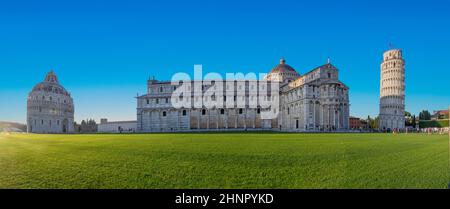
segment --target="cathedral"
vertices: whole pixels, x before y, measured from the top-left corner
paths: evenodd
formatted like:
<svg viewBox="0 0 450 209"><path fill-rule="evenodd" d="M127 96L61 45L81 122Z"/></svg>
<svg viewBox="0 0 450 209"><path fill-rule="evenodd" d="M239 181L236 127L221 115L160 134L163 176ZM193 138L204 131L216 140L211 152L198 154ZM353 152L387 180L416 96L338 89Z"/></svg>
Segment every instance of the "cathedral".
<svg viewBox="0 0 450 209"><path fill-rule="evenodd" d="M73 100L70 94L59 82L56 75L52 70L46 76L43 82L37 84L28 95L27 104L27 132L32 133L74 133L74 109Z"/></svg>
<svg viewBox="0 0 450 209"><path fill-rule="evenodd" d="M329 62L301 75L283 59L278 63L262 80L229 81L217 82L213 80L191 81L160 81L150 78L147 83L147 94L137 97L137 124L136 131L141 132L211 131L234 130L238 131L255 130L268 130L288 132L331 132L349 130L349 88L338 79L338 69ZM208 100L223 105L207 107ZM208 94L209 89L219 89L219 94ZM174 104L181 101L188 105L180 106ZM182 93L174 97L174 93L180 92L180 88Z"/></svg>

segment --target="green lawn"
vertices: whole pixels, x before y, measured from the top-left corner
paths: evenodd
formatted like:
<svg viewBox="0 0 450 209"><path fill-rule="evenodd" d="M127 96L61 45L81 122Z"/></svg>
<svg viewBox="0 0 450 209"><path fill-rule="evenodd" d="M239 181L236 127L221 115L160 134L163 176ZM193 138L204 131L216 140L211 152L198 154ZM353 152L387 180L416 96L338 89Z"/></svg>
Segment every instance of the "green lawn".
<svg viewBox="0 0 450 209"><path fill-rule="evenodd" d="M181 134L80 135L0 134L0 188L447 188L449 181L449 148L448 135L390 134L297 134L275 133L213 133L185 134Z"/></svg>

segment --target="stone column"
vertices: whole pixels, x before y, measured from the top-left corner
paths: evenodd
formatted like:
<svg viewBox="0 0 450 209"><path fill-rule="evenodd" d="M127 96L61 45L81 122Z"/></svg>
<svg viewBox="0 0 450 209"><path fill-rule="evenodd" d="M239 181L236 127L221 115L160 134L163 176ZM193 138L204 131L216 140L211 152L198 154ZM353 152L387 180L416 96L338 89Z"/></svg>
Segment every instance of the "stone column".
<svg viewBox="0 0 450 209"><path fill-rule="evenodd" d="M311 120L310 116L310 112L312 111L310 108L310 104L308 101L305 106L305 112L306 124L304 125L307 125L308 129L310 128Z"/></svg>
<svg viewBox="0 0 450 209"><path fill-rule="evenodd" d="M316 103L314 100L313 105L313 130L316 130Z"/></svg>
<svg viewBox="0 0 450 209"><path fill-rule="evenodd" d="M333 125L335 129L336 127L336 106L334 105L331 106L331 110L333 113Z"/></svg>
<svg viewBox="0 0 450 209"><path fill-rule="evenodd" d="M332 126L333 126L332 117L333 119L332 110L332 104L329 104L328 107L328 123L330 131Z"/></svg>
<svg viewBox="0 0 450 209"><path fill-rule="evenodd" d="M237 110L238 111L235 107L234 109L235 115L235 121L234 119L235 124L235 127L233 128L237 128L238 115L237 112L238 114Z"/></svg>
<svg viewBox="0 0 450 209"><path fill-rule="evenodd" d="M220 111L217 107L215 113L216 111L216 129L219 129L219 120L220 112L218 111Z"/></svg>
<svg viewBox="0 0 450 209"><path fill-rule="evenodd" d="M337 129L336 127L337 130L340 129L340 116L341 118L340 112L341 112L340 108L336 108L338 109L337 114Z"/></svg>
<svg viewBox="0 0 450 209"><path fill-rule="evenodd" d="M225 122L225 128L228 129L228 120L229 112L228 114L229 110L225 108L224 110Z"/></svg>
<svg viewBox="0 0 450 209"><path fill-rule="evenodd" d="M320 126L323 130L324 118L324 111L323 104L320 104L320 121L321 119L320 124Z"/></svg>
<svg viewBox="0 0 450 209"><path fill-rule="evenodd" d="M200 129L200 124L201 114L202 110L200 109L198 109L197 112L198 112L197 125L197 129Z"/></svg>
<svg viewBox="0 0 450 209"><path fill-rule="evenodd" d="M206 111L207 120L207 124L206 128L209 129L210 127L209 128L210 124L210 111L208 108Z"/></svg>
<svg viewBox="0 0 450 209"><path fill-rule="evenodd" d="M247 122L246 124L247 120L246 122L247 116L247 108L245 108L243 112L244 114L244 129L248 128L247 127Z"/></svg>
<svg viewBox="0 0 450 209"><path fill-rule="evenodd" d="M159 130L157 131L162 131L161 128L162 130L161 121L162 121L161 118L161 113L162 115L161 110L158 110L158 119L159 123L158 121L159 126Z"/></svg>
<svg viewBox="0 0 450 209"><path fill-rule="evenodd" d="M257 113L257 109L254 109L253 125L253 129L257 128L256 127L256 123Z"/></svg>
<svg viewBox="0 0 450 209"><path fill-rule="evenodd" d="M180 120L180 115L183 115L181 114L180 114L180 110L175 110L177 117L177 129L178 131L181 127Z"/></svg>

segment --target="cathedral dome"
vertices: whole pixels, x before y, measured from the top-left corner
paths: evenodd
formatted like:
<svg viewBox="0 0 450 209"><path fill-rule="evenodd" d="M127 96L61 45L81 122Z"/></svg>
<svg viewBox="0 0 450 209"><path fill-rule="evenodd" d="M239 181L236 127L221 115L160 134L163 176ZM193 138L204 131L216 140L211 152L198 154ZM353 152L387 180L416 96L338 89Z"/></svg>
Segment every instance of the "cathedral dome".
<svg viewBox="0 0 450 209"><path fill-rule="evenodd" d="M300 77L300 74L296 71L291 66L287 65L284 58L280 58L280 63L276 66L265 76L265 80L272 81L276 81L284 83L288 83L295 80L296 78Z"/></svg>
<svg viewBox="0 0 450 209"><path fill-rule="evenodd" d="M294 68L293 68L285 63L285 59L281 58L280 61L280 63L271 70L270 73L297 73Z"/></svg>

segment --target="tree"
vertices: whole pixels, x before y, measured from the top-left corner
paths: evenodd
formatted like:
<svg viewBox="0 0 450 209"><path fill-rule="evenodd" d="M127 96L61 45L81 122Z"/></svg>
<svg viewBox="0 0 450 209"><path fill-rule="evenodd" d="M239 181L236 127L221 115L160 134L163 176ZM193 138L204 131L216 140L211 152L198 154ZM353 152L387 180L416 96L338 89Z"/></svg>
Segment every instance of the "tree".
<svg viewBox="0 0 450 209"><path fill-rule="evenodd" d="M406 117L411 117L411 113L407 111L404 112L405 116Z"/></svg>
<svg viewBox="0 0 450 209"><path fill-rule="evenodd" d="M373 129L378 129L379 127L378 123L379 125L379 118L377 115L373 121L372 126Z"/></svg>
<svg viewBox="0 0 450 209"><path fill-rule="evenodd" d="M80 126L80 132L84 133L97 132L97 125L94 119L85 119L87 120L82 120Z"/></svg>
<svg viewBox="0 0 450 209"><path fill-rule="evenodd" d="M370 115L368 115L367 120L367 128L370 129L371 129L372 126L371 125L372 118L371 120Z"/></svg>
<svg viewBox="0 0 450 209"><path fill-rule="evenodd" d="M425 120L430 120L431 119L431 115L429 111L427 111L429 110L425 111Z"/></svg>
<svg viewBox="0 0 450 209"><path fill-rule="evenodd" d="M419 120L429 120L431 119L431 115L428 110L421 110L423 111L419 113Z"/></svg>
<svg viewBox="0 0 450 209"><path fill-rule="evenodd" d="M411 114L409 112L405 111L405 126L413 126L413 118Z"/></svg>
<svg viewBox="0 0 450 209"><path fill-rule="evenodd" d="M89 119L87 123L89 125L96 125L96 123L94 119Z"/></svg>
<svg viewBox="0 0 450 209"><path fill-rule="evenodd" d="M378 129L378 123L379 121L378 116L373 119L369 116L367 118L367 125L368 129Z"/></svg>

